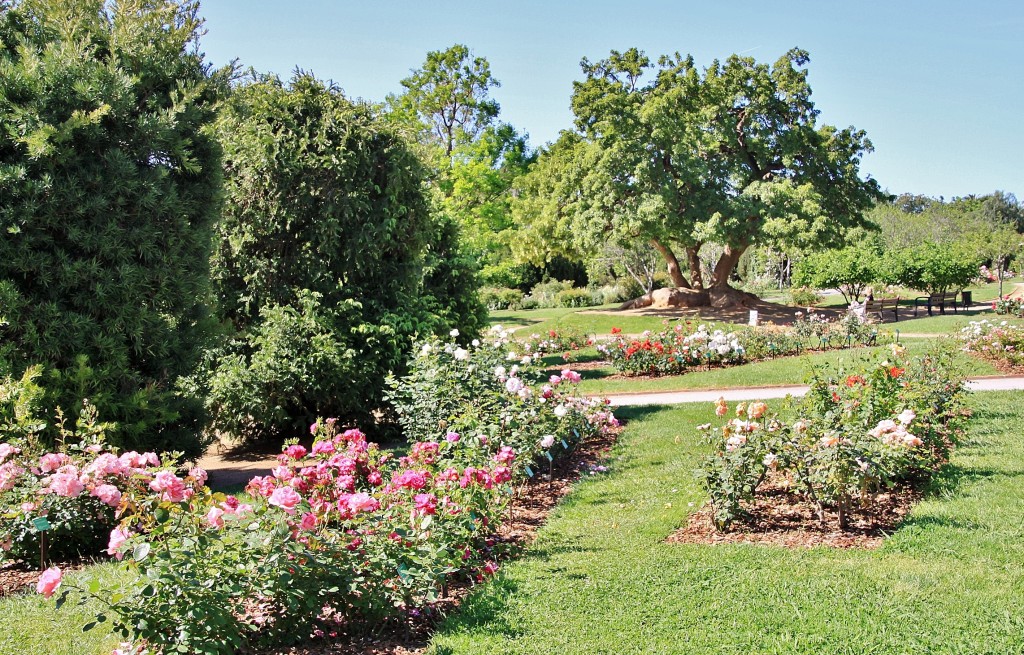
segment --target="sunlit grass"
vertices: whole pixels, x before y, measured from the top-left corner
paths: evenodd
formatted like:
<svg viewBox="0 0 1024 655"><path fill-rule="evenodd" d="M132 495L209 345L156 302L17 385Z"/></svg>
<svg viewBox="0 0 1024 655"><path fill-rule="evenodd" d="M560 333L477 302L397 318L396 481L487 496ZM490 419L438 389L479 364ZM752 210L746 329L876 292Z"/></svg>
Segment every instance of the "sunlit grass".
<svg viewBox="0 0 1024 655"><path fill-rule="evenodd" d="M564 655L675 653L737 654L741 653L879 655L955 653L1021 653L1024 628L1024 530L1019 511L1024 502L1024 442L1018 437L1024 409L1014 393L987 393L974 397L977 422L969 442L956 452L950 469L906 522L878 551L799 550L749 545L703 546L667 545L664 540L705 498L692 473L705 448L693 427L709 419L709 407L649 408L628 410L630 423L610 463L611 474L585 480L551 516L525 558L504 566L497 579L478 590L433 639L431 655L495 654Z"/></svg>

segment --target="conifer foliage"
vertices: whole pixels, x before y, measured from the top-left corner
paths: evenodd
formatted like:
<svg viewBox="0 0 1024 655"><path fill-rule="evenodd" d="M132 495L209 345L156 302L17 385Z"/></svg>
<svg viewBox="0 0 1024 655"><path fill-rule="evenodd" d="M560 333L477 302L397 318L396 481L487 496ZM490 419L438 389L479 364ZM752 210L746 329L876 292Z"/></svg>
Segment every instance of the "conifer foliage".
<svg viewBox="0 0 1024 655"><path fill-rule="evenodd" d="M196 3L161 0L0 0L0 316L4 365L16 374L35 362L45 365L51 402L70 410L88 396L105 420L118 422L115 440L128 447L198 451L203 404L176 391L178 380L192 371L203 346L205 302L208 298L210 230L218 212L221 180L219 148L208 129L225 86L223 75L213 73L196 47L201 28Z"/></svg>

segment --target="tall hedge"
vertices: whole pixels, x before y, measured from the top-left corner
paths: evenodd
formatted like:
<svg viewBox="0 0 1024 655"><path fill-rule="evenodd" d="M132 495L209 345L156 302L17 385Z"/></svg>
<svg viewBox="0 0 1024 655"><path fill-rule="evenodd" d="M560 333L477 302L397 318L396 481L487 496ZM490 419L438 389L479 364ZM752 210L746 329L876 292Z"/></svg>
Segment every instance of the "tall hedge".
<svg viewBox="0 0 1024 655"><path fill-rule="evenodd" d="M223 319L237 331L232 343L220 353L211 378L210 404L217 428L242 438L285 436L320 414L365 421L381 404L385 373L401 369L413 335L435 331L441 322L423 296L424 252L436 229L424 195L422 166L404 142L374 118L369 108L346 99L339 89L300 72L287 85L276 79L262 79L237 89L217 125L225 156L226 205L212 262L212 275Z"/></svg>
<svg viewBox="0 0 1024 655"><path fill-rule="evenodd" d="M0 335L6 365L16 375L30 365L43 363L50 404L60 404L72 414L84 395L98 406L102 418L119 426L113 437L126 447L199 451L202 402L175 391L178 378L192 372L203 346L211 228L217 215L221 177L219 149L209 129L225 84L213 74L196 47L201 28L196 3L165 0L123 0L115 4L98 0L0 0L0 312L5 322Z"/></svg>

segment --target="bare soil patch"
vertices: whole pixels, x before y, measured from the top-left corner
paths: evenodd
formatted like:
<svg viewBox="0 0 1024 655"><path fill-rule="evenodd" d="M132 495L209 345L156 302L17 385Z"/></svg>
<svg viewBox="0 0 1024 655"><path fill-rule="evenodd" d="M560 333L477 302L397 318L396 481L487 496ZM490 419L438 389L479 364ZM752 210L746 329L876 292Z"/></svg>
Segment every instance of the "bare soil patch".
<svg viewBox="0 0 1024 655"><path fill-rule="evenodd" d="M759 492L754 501L746 506L748 517L734 523L729 532L720 532L713 526L711 505L707 505L690 515L687 525L669 536L668 543L716 545L744 543L773 545L796 549L822 546L843 549L873 549L881 546L885 538L897 529L912 508L921 499L921 494L915 490L904 488L877 495L871 505L863 508L857 507L850 517L850 523L847 530L840 530L836 511L826 510L824 522L819 521L816 506L802 497L779 485L772 485Z"/></svg>

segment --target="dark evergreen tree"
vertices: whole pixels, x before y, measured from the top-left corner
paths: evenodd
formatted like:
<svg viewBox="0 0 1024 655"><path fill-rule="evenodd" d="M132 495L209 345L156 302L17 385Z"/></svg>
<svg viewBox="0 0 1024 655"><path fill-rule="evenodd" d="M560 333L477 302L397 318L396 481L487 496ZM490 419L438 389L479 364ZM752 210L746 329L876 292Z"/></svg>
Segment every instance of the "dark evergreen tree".
<svg viewBox="0 0 1024 655"><path fill-rule="evenodd" d="M118 422L113 438L126 447L199 451L203 414L201 401L177 391L178 379L192 372L203 346L211 227L218 213L221 178L219 149L209 129L227 76L213 73L196 46L201 27L196 3L165 0L25 0L0 2L0 307L5 364L16 373L37 362L46 365L51 401L70 411L85 396L98 406L102 420Z"/></svg>

